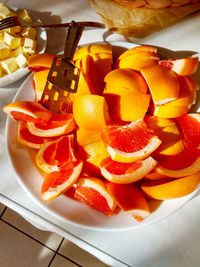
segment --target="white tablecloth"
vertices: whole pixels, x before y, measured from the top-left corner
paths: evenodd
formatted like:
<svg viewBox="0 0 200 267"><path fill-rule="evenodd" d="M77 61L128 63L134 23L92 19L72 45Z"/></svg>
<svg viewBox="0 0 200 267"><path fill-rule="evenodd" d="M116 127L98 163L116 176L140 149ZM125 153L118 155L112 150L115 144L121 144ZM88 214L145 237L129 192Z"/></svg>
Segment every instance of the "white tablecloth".
<svg viewBox="0 0 200 267"><path fill-rule="evenodd" d="M5 133L4 135L6 115L2 113L2 107L11 101L24 79L4 88L0 89L0 106L1 110L0 117L0 170L1 174L0 191L0 202L10 207L23 216L29 221L40 228L47 229L63 236L94 255L109 265L119 267L123 266L152 267L180 267L200 267L200 197L197 196L180 210L166 219L158 223L135 230L119 232L101 232L83 229L79 227L73 226L52 216L39 207L23 190L17 182L13 171L6 154L5 147ZM40 0L33 1L13 0L8 4L18 7L34 10L41 19L45 22L49 22L51 16L51 22L69 21L72 20L85 20L102 21L90 7L87 1L81 0L74 1L72 0L61 1L49 0L48 1ZM136 42L152 44L175 50L181 50L200 51L200 15L198 14L191 19L183 21L175 26L142 40L133 40ZM65 31L62 29L48 31L48 52L60 52L63 48L63 42L66 36ZM81 40L82 44L92 41L99 41L103 39L102 31L87 31ZM120 41L124 38L116 34L108 37L109 40L115 40Z"/></svg>

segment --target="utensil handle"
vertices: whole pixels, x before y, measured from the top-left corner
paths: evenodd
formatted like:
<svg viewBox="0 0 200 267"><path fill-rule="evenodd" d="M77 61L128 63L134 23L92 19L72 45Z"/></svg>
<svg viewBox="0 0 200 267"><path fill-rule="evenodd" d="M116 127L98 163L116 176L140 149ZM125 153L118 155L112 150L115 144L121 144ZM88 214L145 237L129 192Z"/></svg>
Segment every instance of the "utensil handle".
<svg viewBox="0 0 200 267"><path fill-rule="evenodd" d="M72 21L68 31L67 37L65 45L64 54L64 60L69 60L73 58L74 54L81 36L84 29L84 26L83 26L78 23L74 21Z"/></svg>
<svg viewBox="0 0 200 267"><path fill-rule="evenodd" d="M32 25L29 27L38 28L51 28L58 27L56 28L63 27L70 27L71 23L69 22L65 23L52 24L36 25ZM85 21L80 21L82 22L78 22L81 26L88 27L104 28L105 28L105 25L102 23L97 22ZM27 27L27 26L28 25L24 26Z"/></svg>

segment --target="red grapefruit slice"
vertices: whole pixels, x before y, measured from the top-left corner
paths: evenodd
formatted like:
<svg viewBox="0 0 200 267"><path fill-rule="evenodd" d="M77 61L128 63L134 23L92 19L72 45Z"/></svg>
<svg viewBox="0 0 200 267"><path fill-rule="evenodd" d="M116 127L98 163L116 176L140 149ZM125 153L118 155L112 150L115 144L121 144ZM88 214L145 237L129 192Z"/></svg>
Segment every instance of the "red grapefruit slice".
<svg viewBox="0 0 200 267"><path fill-rule="evenodd" d="M121 163L114 161L109 157L102 161L100 165L101 169L101 174L108 180L114 183L121 184L126 184L131 183L137 181L141 179L148 173L152 170L154 169L157 164L157 161L156 161L151 157L146 158L146 159L131 163Z"/></svg>
<svg viewBox="0 0 200 267"><path fill-rule="evenodd" d="M102 130L102 138L106 146L108 152L112 159L118 162L131 163L147 157L154 151L156 150L161 143L160 139L155 135L152 129L148 128L143 120L138 120L136 121L124 126L108 126Z"/></svg>
<svg viewBox="0 0 200 267"><path fill-rule="evenodd" d="M23 121L19 121L18 130L18 137L17 135L18 142L28 147L36 149L40 149L42 145L46 142L51 141L56 139L54 138L46 138L38 136L36 136L29 132L28 128L27 127L27 123Z"/></svg>
<svg viewBox="0 0 200 267"><path fill-rule="evenodd" d="M57 197L63 193L70 189L77 180L81 172L83 163L81 162L83 161L77 161L76 165L71 168L70 169L57 172L52 172L46 175L43 182L41 190L42 194L42 198L45 200L51 200Z"/></svg>
<svg viewBox="0 0 200 267"><path fill-rule="evenodd" d="M167 176L177 178L191 175L196 173L200 171L200 149L192 149L188 150L185 150L178 154L170 156L164 156L156 167L155 170L156 172Z"/></svg>
<svg viewBox="0 0 200 267"><path fill-rule="evenodd" d="M189 148L194 148L199 146L200 144L200 114L198 113L191 113L178 118L175 120L182 137L183 141L185 147L191 149Z"/></svg>
<svg viewBox="0 0 200 267"><path fill-rule="evenodd" d="M107 190L112 194L116 202L123 212L132 216L138 221L140 222L150 215L150 212L148 204L144 196L140 190L133 184L128 184L124 185L120 184L115 184L107 181L106 186Z"/></svg>
<svg viewBox="0 0 200 267"><path fill-rule="evenodd" d="M54 141L51 141L44 144L42 146L38 152L36 156L36 163L39 168L45 172L49 173L52 172L71 169L77 162L77 158L75 154L74 143L74 136L72 135L67 135L69 136L64 136L59 138Z"/></svg>
<svg viewBox="0 0 200 267"><path fill-rule="evenodd" d="M195 58L187 58L172 60L171 59L167 60L163 60L159 61L159 63L160 65L170 69L176 73L177 74L181 76L185 76L190 75L196 72L196 71L198 67L198 57L193 57Z"/></svg>
<svg viewBox="0 0 200 267"><path fill-rule="evenodd" d="M12 119L17 120L21 120L31 122L45 123L49 121L52 118L53 114L53 113L46 109L41 105L38 103L33 102L29 101L21 101L13 103L6 105L3 109L3 111L9 115Z"/></svg>
<svg viewBox="0 0 200 267"><path fill-rule="evenodd" d="M79 201L100 212L108 216L109 216L113 215L116 207L116 203L114 199L111 194L109 194L105 187L104 183L100 179L94 178L88 177L90 178L80 178L78 181L77 186L74 197Z"/></svg>
<svg viewBox="0 0 200 267"><path fill-rule="evenodd" d="M53 116L51 120L45 124L36 123L32 122L27 122L27 126L29 131L33 134L37 136L46 137L58 136L70 133L71 132L75 129L76 125L72 114L59 114L55 116Z"/></svg>

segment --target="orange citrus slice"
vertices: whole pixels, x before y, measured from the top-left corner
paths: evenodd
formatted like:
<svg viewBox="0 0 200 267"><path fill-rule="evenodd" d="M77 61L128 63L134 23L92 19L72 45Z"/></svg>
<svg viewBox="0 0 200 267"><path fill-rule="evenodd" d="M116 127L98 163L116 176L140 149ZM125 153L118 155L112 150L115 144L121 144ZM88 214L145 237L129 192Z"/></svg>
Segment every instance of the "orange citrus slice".
<svg viewBox="0 0 200 267"><path fill-rule="evenodd" d="M136 121L124 126L108 126L102 130L102 138L106 146L108 152L112 159L113 160L120 162L130 163L147 157L154 151L158 148L161 143L160 139L154 134L153 130L147 127L143 120L138 120Z"/></svg>
<svg viewBox="0 0 200 267"><path fill-rule="evenodd" d="M120 184L115 184L107 181L106 186L107 190L112 194L116 202L123 212L132 216L138 221L140 222L146 218L150 215L150 212L148 204L144 196L140 190L133 184L128 184L124 185Z"/></svg>
<svg viewBox="0 0 200 267"><path fill-rule="evenodd" d="M159 61L159 64L165 67L170 69L176 73L177 74L181 76L185 76L190 75L196 72L196 71L198 67L198 62L200 60L196 57L191 58L190 56L190 58L186 58L173 60L169 59L170 60L163 60Z"/></svg>
<svg viewBox="0 0 200 267"><path fill-rule="evenodd" d="M156 167L155 170L156 172L167 176L177 178L186 176L191 175L200 171L200 149L192 149L190 150L185 150L181 152L178 154L170 156L164 156Z"/></svg>
<svg viewBox="0 0 200 267"><path fill-rule="evenodd" d="M109 157L108 157L101 162L101 173L103 177L110 181L114 183L121 184L125 184L132 183L141 179L148 173L152 171L155 167L157 165L157 161L155 160L151 157L146 158L146 159L131 163L122 163L114 161Z"/></svg>
<svg viewBox="0 0 200 267"><path fill-rule="evenodd" d="M60 114L54 115L48 123L43 124L31 122L27 122L27 127L30 132L31 133L37 136L47 137L58 136L70 133L71 132L75 129L76 125L72 114L67 113L65 114Z"/></svg>
<svg viewBox="0 0 200 267"><path fill-rule="evenodd" d="M12 119L17 120L22 120L32 122L45 123L51 119L53 115L53 113L46 109L41 105L38 103L33 102L29 101L18 101L20 102L16 102L6 105L3 109L3 111L11 117Z"/></svg>
<svg viewBox="0 0 200 267"><path fill-rule="evenodd" d="M183 139L183 142L186 148L194 148L199 146L200 144L200 114L198 113L192 113L176 118L176 123L181 134Z"/></svg>
<svg viewBox="0 0 200 267"><path fill-rule="evenodd" d="M116 207L116 203L114 199L111 194L107 191L105 186L103 182L99 179L91 177L87 178L79 178L78 183L77 181L77 186L74 197L79 201L100 212L108 216L113 215Z"/></svg>
<svg viewBox="0 0 200 267"><path fill-rule="evenodd" d="M99 130L105 127L109 120L108 109L105 99L103 96L95 95L83 95L79 96L74 99L73 108L73 112L74 118L78 126L81 128L89 130Z"/></svg>
<svg viewBox="0 0 200 267"><path fill-rule="evenodd" d="M199 186L200 182L200 173L195 173L197 174L190 175L182 178L171 180L173 179L165 179L163 180L146 182L142 183L142 189L146 194L149 198L150 197L154 199L161 200L171 199L181 197L191 193L192 192Z"/></svg>
<svg viewBox="0 0 200 267"><path fill-rule="evenodd" d="M73 185L77 180L81 172L83 163L81 162L83 161L77 161L77 163L71 168L70 169L56 172L52 172L45 175L41 190L43 200L51 200L57 197L65 192L73 186Z"/></svg>
<svg viewBox="0 0 200 267"><path fill-rule="evenodd" d="M36 156L36 163L39 168L45 172L49 173L51 172L63 170L67 169L71 169L76 163L77 162L77 158L75 154L74 143L74 136L72 135L68 135L59 138L54 141L51 141L46 143L42 145Z"/></svg>
<svg viewBox="0 0 200 267"><path fill-rule="evenodd" d="M178 78L174 72L169 69L166 68L157 64L153 64L148 66L141 69L141 72L147 83L149 87L152 97L153 101L155 105L161 105L169 102L178 98L179 96L179 89L180 87Z"/></svg>
<svg viewBox="0 0 200 267"><path fill-rule="evenodd" d="M36 136L31 133L30 132L27 127L27 123L23 121L19 121L18 130L18 134L17 138L18 142L28 147L36 149L40 149L42 145L46 142L51 141L56 139L54 138L46 138L38 136Z"/></svg>

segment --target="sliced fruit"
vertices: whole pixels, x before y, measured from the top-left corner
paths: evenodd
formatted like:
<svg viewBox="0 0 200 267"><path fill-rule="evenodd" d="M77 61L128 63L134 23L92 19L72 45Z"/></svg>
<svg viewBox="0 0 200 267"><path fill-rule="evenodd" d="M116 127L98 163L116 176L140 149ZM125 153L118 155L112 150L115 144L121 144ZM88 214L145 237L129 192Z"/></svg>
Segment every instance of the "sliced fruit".
<svg viewBox="0 0 200 267"><path fill-rule="evenodd" d="M197 85L191 77L187 76L181 76L179 77L180 89L180 93L178 99L176 99L170 102L160 106L155 106L154 111L154 115L159 117L166 118L176 118L184 115L188 113L192 105L195 103L196 99L196 93Z"/></svg>
<svg viewBox="0 0 200 267"><path fill-rule="evenodd" d="M18 129L18 133L17 138L18 142L28 147L36 149L40 149L42 145L46 142L54 140L53 138L47 138L36 136L29 132L28 128L27 127L27 123L23 121L19 121Z"/></svg>
<svg viewBox="0 0 200 267"><path fill-rule="evenodd" d="M98 177L102 177L100 167L101 162L110 155L102 153L101 153L100 154L93 156L88 157L84 162L84 166L83 171L84 173L90 176Z"/></svg>
<svg viewBox="0 0 200 267"><path fill-rule="evenodd" d="M149 179L150 180L157 180L161 179L166 178L166 176L158 173L153 170L154 171L152 171L145 176L145 178Z"/></svg>
<svg viewBox="0 0 200 267"><path fill-rule="evenodd" d="M131 69L115 69L107 74L104 80L106 84L106 87L104 91L106 93L110 93L117 94L121 95L121 92L125 91L127 93L146 93L148 88L146 83L144 79L140 73L135 71ZM120 93L120 90L121 86L122 88Z"/></svg>
<svg viewBox="0 0 200 267"><path fill-rule="evenodd" d="M199 186L200 182L200 173L196 173L196 174L191 175L178 179L171 180L171 179L160 180L158 181L144 182L141 187L148 197L150 197L154 199L161 200L171 199L181 197L189 194L192 192Z"/></svg>
<svg viewBox="0 0 200 267"><path fill-rule="evenodd" d="M47 137L58 136L70 133L71 132L75 129L76 125L72 114L67 113L65 114L60 114L52 117L51 121L45 124L41 124L32 122L27 122L27 127L30 132L31 133L37 136Z"/></svg>
<svg viewBox="0 0 200 267"><path fill-rule="evenodd" d="M53 114L53 113L46 109L41 105L38 103L33 102L29 101L19 101L6 105L3 109L3 111L9 115L12 119L16 120L20 120L32 122L45 123L49 121L52 118Z"/></svg>
<svg viewBox="0 0 200 267"><path fill-rule="evenodd" d="M38 152L36 156L36 163L38 167L42 170L47 173L63 170L67 170L73 168L76 164L78 160L75 153L74 144L74 136L72 135L67 135L69 136L64 136L59 138L54 141L48 142L43 145L42 146Z"/></svg>
<svg viewBox="0 0 200 267"><path fill-rule="evenodd" d="M162 105L178 98L179 96L179 89L180 87L178 78L174 72L169 69L166 68L157 64L152 64L141 69L141 72L147 83L149 87L152 97L153 101L155 105Z"/></svg>
<svg viewBox="0 0 200 267"><path fill-rule="evenodd" d="M139 52L151 52L156 54L157 52L157 48L153 46L150 46L143 45L139 46L133 47L127 50L120 55L118 59L122 59L131 55L132 54Z"/></svg>
<svg viewBox="0 0 200 267"><path fill-rule="evenodd" d="M200 144L200 114L198 113L191 113L177 118L176 119L176 123L182 136L183 142L185 147L191 149L189 148L194 148L199 146Z"/></svg>
<svg viewBox="0 0 200 267"><path fill-rule="evenodd" d="M77 139L77 143L81 146L85 146L87 145L101 140L101 131L97 131L87 130L82 128L78 128L76 132L77 136L76 135Z"/></svg>
<svg viewBox="0 0 200 267"><path fill-rule="evenodd" d="M137 93L128 93L120 95L108 93L104 93L104 96L108 105L109 109L109 114L112 121L127 121L125 122L135 121L139 119L143 119L148 109L150 101L151 96L149 94Z"/></svg>
<svg viewBox="0 0 200 267"><path fill-rule="evenodd" d="M159 129L155 129L154 131L155 133L162 142L158 149L157 149L155 153L157 154L170 155L174 155L179 153L184 150L184 146L178 129L176 125L176 124L168 126Z"/></svg>
<svg viewBox="0 0 200 267"><path fill-rule="evenodd" d="M146 158L146 159L131 163L122 163L114 161L109 157L102 161L100 166L101 168L101 173L103 177L110 181L114 183L121 184L128 184L137 181L141 179L148 173L154 169L158 162L151 157Z"/></svg>
<svg viewBox="0 0 200 267"><path fill-rule="evenodd" d="M54 57L56 56L52 54L36 54L32 56L29 60L28 66L29 70L34 71L38 71L45 70L50 68Z"/></svg>
<svg viewBox="0 0 200 267"><path fill-rule="evenodd" d="M45 87L47 81L47 77L49 72L49 70L44 70L40 71L34 72L33 78L35 94L36 96L36 100L37 102L41 99L43 91Z"/></svg>
<svg viewBox="0 0 200 267"><path fill-rule="evenodd" d="M98 74L95 63L92 56L88 55L82 58L81 57L80 66L80 75L79 80L77 94L76 92L75 97L80 95L93 94L100 94L101 90L98 80L97 74Z"/></svg>
<svg viewBox="0 0 200 267"><path fill-rule="evenodd" d="M104 54L112 54L112 46L108 44L104 43L106 44L92 44L83 46L76 51L74 55L73 60L76 61L86 56L87 55Z"/></svg>
<svg viewBox="0 0 200 267"><path fill-rule="evenodd" d="M79 201L100 212L108 216L109 216L113 215L116 207L116 203L114 199L111 194L109 194L103 182L99 179L91 177L87 178L79 178L77 185L77 186L74 197Z"/></svg>
<svg viewBox="0 0 200 267"><path fill-rule="evenodd" d="M116 202L123 212L132 216L138 221L140 222L146 218L150 215L150 212L148 204L144 196L140 190L133 184L128 184L124 185L120 184L115 184L107 181L106 186L107 190L112 194Z"/></svg>
<svg viewBox="0 0 200 267"><path fill-rule="evenodd" d="M153 130L147 127L143 120L139 120L124 126L108 126L102 130L102 138L106 146L108 152L112 159L113 160L120 162L130 163L147 157L154 151L158 148L162 141L154 134Z"/></svg>
<svg viewBox="0 0 200 267"><path fill-rule="evenodd" d="M151 65L157 62L158 62L159 58L157 54L149 51L140 51L142 52L133 53L128 56L124 57L120 58L122 59L117 59L114 66L116 68L121 68L119 69L125 68L129 68L134 70L139 71L144 67Z"/></svg>
<svg viewBox="0 0 200 267"><path fill-rule="evenodd" d="M193 149L189 150L185 150L178 154L170 156L164 156L160 161L158 165L156 166L155 171L166 176L171 177L177 178L186 176L191 175L200 171L200 149Z"/></svg>
<svg viewBox="0 0 200 267"><path fill-rule="evenodd" d="M73 186L73 185L77 180L81 172L83 163L81 162L83 161L77 161L77 163L70 169L56 172L52 172L46 175L45 175L41 190L42 194L42 198L45 200L50 200L54 199L60 195L64 193Z"/></svg>
<svg viewBox="0 0 200 267"><path fill-rule="evenodd" d="M153 129L153 130L166 127L168 126L172 126L176 124L175 123L173 119L163 118L158 117L150 115L146 115L144 119L144 120L148 127Z"/></svg>
<svg viewBox="0 0 200 267"><path fill-rule="evenodd" d="M97 155L103 154L107 156L108 156L108 151L107 153L106 147L103 141L101 140L99 140L99 141L91 143L83 147L82 148L87 155L87 159L89 157L99 156Z"/></svg>
<svg viewBox="0 0 200 267"><path fill-rule="evenodd" d="M159 63L160 65L170 69L176 73L181 76L191 75L191 74L195 73L198 67L198 57L192 57L194 58L189 57L191 58L186 58L173 60L169 59L170 60L163 60L159 61Z"/></svg>
<svg viewBox="0 0 200 267"><path fill-rule="evenodd" d="M105 127L109 121L108 108L104 97L96 95L81 95L83 96L79 96L74 99L73 108L73 112L74 118L78 126L81 128L89 130L99 130Z"/></svg>

